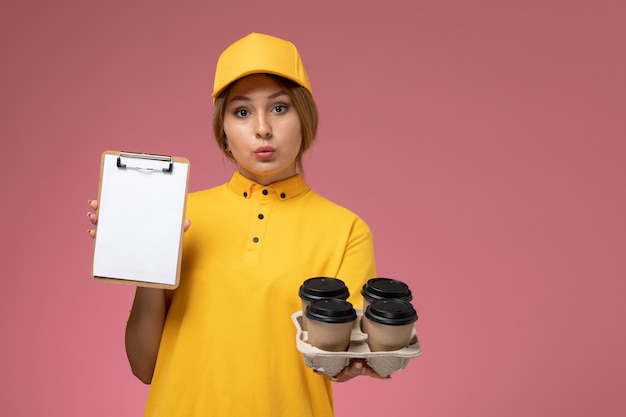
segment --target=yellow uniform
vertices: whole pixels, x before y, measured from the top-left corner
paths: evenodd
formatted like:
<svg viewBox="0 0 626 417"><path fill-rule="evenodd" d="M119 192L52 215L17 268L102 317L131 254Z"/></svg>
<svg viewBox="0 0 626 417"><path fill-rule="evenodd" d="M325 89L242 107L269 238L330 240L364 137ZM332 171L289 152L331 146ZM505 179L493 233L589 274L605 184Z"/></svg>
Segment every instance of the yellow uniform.
<svg viewBox="0 0 626 417"><path fill-rule="evenodd" d="M300 352L296 350L295 329L290 315L301 308L297 290L305 279L317 276L337 277L343 280L351 291L350 301L358 308L362 303L360 289L368 279L376 277L372 235L366 223L352 212L333 203L309 189L300 175L266 186L259 185L236 172L228 183L208 190L190 194L187 203L187 216L194 223L185 235L181 281L172 301L166 322L145 415L168 417L200 416L205 417L322 417L334 415L331 382L305 366Z"/></svg>

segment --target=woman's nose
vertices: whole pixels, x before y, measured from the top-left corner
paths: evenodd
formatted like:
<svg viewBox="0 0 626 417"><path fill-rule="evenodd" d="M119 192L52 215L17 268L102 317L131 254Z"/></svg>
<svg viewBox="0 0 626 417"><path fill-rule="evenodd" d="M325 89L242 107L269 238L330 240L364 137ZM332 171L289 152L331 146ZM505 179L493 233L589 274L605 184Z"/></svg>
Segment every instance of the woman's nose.
<svg viewBox="0 0 626 417"><path fill-rule="evenodd" d="M271 137L272 133L270 122L267 115L262 114L257 117L256 136L259 138L266 139Z"/></svg>

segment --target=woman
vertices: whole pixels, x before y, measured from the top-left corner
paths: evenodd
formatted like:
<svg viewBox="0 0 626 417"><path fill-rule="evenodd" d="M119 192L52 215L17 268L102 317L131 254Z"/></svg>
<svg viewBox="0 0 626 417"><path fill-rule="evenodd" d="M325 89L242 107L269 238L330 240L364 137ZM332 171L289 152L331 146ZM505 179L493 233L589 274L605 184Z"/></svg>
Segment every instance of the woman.
<svg viewBox="0 0 626 417"><path fill-rule="evenodd" d="M175 291L138 287L126 331L126 349L133 373L146 383L151 383L145 416L333 416L333 407L331 377L317 374L305 366L295 342L295 329L290 316L301 307L297 289L306 278L326 276L341 278L349 287L353 304L361 306L360 289L364 282L376 276L372 237L369 228L359 217L310 190L299 173L303 154L312 145L317 127L317 113L308 76L296 47L288 41L266 35L253 33L237 41L223 52L217 64L214 89L214 134L220 148L236 165L237 169L228 183L189 195L180 284ZM332 379L343 382L360 375L378 376L361 361L356 361ZM97 215L90 213L90 219L95 224Z"/></svg>

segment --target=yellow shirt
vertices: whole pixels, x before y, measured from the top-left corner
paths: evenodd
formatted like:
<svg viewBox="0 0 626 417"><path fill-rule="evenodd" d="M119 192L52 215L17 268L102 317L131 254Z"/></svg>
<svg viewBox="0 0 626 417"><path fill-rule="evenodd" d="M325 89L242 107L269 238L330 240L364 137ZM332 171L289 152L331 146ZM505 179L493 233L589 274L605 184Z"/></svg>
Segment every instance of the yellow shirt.
<svg viewBox="0 0 626 417"><path fill-rule="evenodd" d="M333 415L332 389L329 380L306 367L295 341L296 330L290 316L302 306L297 290L305 279L317 276L337 277L343 280L350 290L352 302L356 308L362 305L360 290L365 281L376 276L372 236L366 223L350 211L331 202L309 189L300 175L266 186L259 185L236 172L228 183L208 190L190 194L187 203L187 216L194 223L185 235L180 285L176 291L167 317L145 415L169 417L199 416L234 417L321 417Z"/></svg>

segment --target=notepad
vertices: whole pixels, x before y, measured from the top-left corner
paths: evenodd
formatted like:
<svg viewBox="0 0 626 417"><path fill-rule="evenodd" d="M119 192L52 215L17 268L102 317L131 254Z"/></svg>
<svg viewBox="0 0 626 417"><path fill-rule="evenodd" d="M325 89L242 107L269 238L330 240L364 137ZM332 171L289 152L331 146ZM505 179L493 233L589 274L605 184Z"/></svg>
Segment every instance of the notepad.
<svg viewBox="0 0 626 417"><path fill-rule="evenodd" d="M97 280L103 280L151 287L174 288L178 286L182 253L182 241L189 170L189 161L184 158L142 153L107 151L102 154L98 213L93 262L93 277Z"/></svg>

